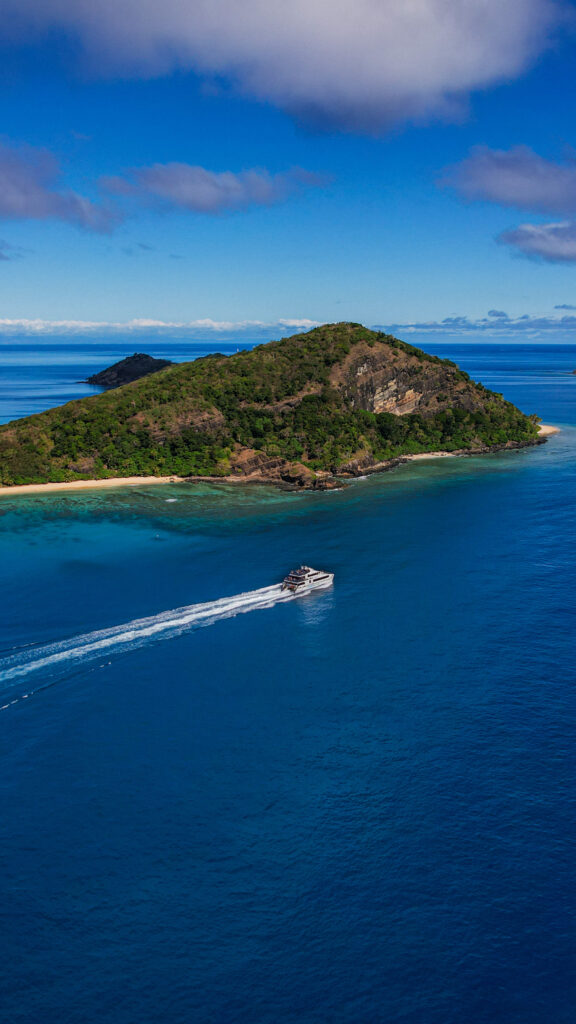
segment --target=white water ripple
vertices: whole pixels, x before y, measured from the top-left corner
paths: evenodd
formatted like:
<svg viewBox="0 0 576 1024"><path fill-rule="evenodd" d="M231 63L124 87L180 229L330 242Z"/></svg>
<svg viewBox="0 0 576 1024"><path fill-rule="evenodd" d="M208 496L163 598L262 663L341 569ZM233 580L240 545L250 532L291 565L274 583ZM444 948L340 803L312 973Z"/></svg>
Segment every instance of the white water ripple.
<svg viewBox="0 0 576 1024"><path fill-rule="evenodd" d="M11 683L40 670L88 659L134 649L156 639L169 639L193 627L208 625L218 620L254 610L270 607L280 601L291 601L298 595L282 590L280 583L264 588L209 602L179 608L117 626L44 645L26 649L0 660L0 684L9 684L1 688L4 696ZM10 706L11 702L2 706L0 710Z"/></svg>

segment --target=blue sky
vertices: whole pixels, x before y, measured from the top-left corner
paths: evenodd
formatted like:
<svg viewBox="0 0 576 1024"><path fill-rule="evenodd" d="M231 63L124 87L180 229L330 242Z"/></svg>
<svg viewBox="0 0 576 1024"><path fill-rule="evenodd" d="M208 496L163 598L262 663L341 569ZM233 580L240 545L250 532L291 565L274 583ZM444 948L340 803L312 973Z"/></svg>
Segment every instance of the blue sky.
<svg viewBox="0 0 576 1024"><path fill-rule="evenodd" d="M403 336L573 341L576 323L569 307L576 304L576 152L573 148L574 26L572 6L545 0L516 0L511 12L498 1L424 0L410 6L391 0L292 0L292 4L257 0L185 0L102 0L97 9L86 0L0 0L0 331L22 333L141 330L205 335L207 331L276 336L299 325L346 319L392 327Z"/></svg>

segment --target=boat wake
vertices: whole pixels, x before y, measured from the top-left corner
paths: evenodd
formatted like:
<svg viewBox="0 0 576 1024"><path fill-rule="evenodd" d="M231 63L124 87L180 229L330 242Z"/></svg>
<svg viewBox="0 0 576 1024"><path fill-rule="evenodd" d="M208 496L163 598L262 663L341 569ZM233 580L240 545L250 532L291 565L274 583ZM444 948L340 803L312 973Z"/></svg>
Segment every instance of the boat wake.
<svg viewBox="0 0 576 1024"><path fill-rule="evenodd" d="M276 585L209 602L179 608L117 626L44 645L25 648L10 656L0 659L0 698L6 699L13 684L34 673L69 667L68 663L78 662L131 650L158 639L170 639L192 628L209 625L219 620L247 612L270 607L280 601L292 601L297 595ZM0 707L2 711L30 693L9 701Z"/></svg>

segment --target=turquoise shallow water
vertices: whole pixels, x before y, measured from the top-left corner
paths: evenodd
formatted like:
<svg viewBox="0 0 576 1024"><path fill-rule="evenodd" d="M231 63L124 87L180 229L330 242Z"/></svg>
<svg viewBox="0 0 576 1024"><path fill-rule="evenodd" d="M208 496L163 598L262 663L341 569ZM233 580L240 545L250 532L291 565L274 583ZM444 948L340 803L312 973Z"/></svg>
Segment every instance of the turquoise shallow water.
<svg viewBox="0 0 576 1024"><path fill-rule="evenodd" d="M576 350L496 349L486 345L451 357L526 409L564 426L546 445L514 454L418 463L326 495L188 485L13 499L0 504L0 584L3 597L0 680L4 750L1 770L5 1017L12 1022L311 1022L404 1022L424 1024L572 1022L576 988L574 589L575 585L576 395ZM222 617L215 601L268 586L299 560L336 571L333 591ZM184 608L176 625L161 629L166 611ZM211 612L200 621L188 607L201 604ZM29 666L56 652L63 658L33 669Z"/></svg>

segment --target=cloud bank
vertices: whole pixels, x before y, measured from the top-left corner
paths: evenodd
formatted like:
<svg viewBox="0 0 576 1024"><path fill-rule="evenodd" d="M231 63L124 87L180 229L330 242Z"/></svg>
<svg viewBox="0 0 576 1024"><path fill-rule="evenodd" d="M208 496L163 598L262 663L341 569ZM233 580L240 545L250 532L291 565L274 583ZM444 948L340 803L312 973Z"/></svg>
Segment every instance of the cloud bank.
<svg viewBox="0 0 576 1024"><path fill-rule="evenodd" d="M287 172L273 175L265 170L248 170L237 173L229 172L214 172L198 166L174 162L133 169L125 176L108 178L103 181L103 187L117 195L133 197L147 205L181 209L196 213L215 214L258 206L269 206L282 202L303 186L318 186L325 183L323 179L316 175L297 168Z"/></svg>
<svg viewBox="0 0 576 1024"><path fill-rule="evenodd" d="M288 318L269 321L259 320L219 321L209 318L184 321L171 321L148 318L138 318L126 321L57 320L18 318L0 318L0 335L33 337L76 336L151 336L156 335L185 340L204 339L216 336L244 336L254 339L262 337L269 341L271 337L303 332L320 325L320 321L303 318Z"/></svg>
<svg viewBox="0 0 576 1024"><path fill-rule="evenodd" d="M118 214L107 206L96 204L75 192L59 188L60 169L55 158L47 151L27 146L18 147L0 142L0 218L11 219L28 219L43 220L53 218L93 232L108 233L118 221Z"/></svg>
<svg viewBox="0 0 576 1024"><path fill-rule="evenodd" d="M489 314L484 317L453 316L440 320L418 321L403 323L393 323L375 325L376 329L386 330L414 344L426 347L426 340L434 343L471 341L502 343L518 342L531 343L557 341L573 342L576 337L576 316L566 315L562 316L546 314L537 315L525 314L516 317L506 315L495 318ZM576 308L568 306L556 308Z"/></svg>
<svg viewBox="0 0 576 1024"><path fill-rule="evenodd" d="M139 318L124 322L79 320L13 319L0 319L0 337L22 340L34 339L39 343L55 338L72 340L79 337L138 339L168 338L173 342L187 342L264 341L310 330L324 321L295 317L272 320L249 319L234 321L220 321L209 318L181 321ZM440 320L378 323L371 326L419 345L469 341L496 342L533 342L560 341L573 342L576 337L576 316L551 314L510 316L502 311L490 311L485 317L450 316ZM576 308L568 305L556 308Z"/></svg>
<svg viewBox="0 0 576 1024"><path fill-rule="evenodd" d="M84 67L96 74L149 77L187 69L203 75L224 77L245 94L271 103L310 120L355 130L380 131L400 121L462 116L470 92L515 78L531 66L548 43L562 14L563 0L517 0L508 4L491 0L289 0L124 0L0 0L0 37L7 45L63 35L76 41Z"/></svg>

